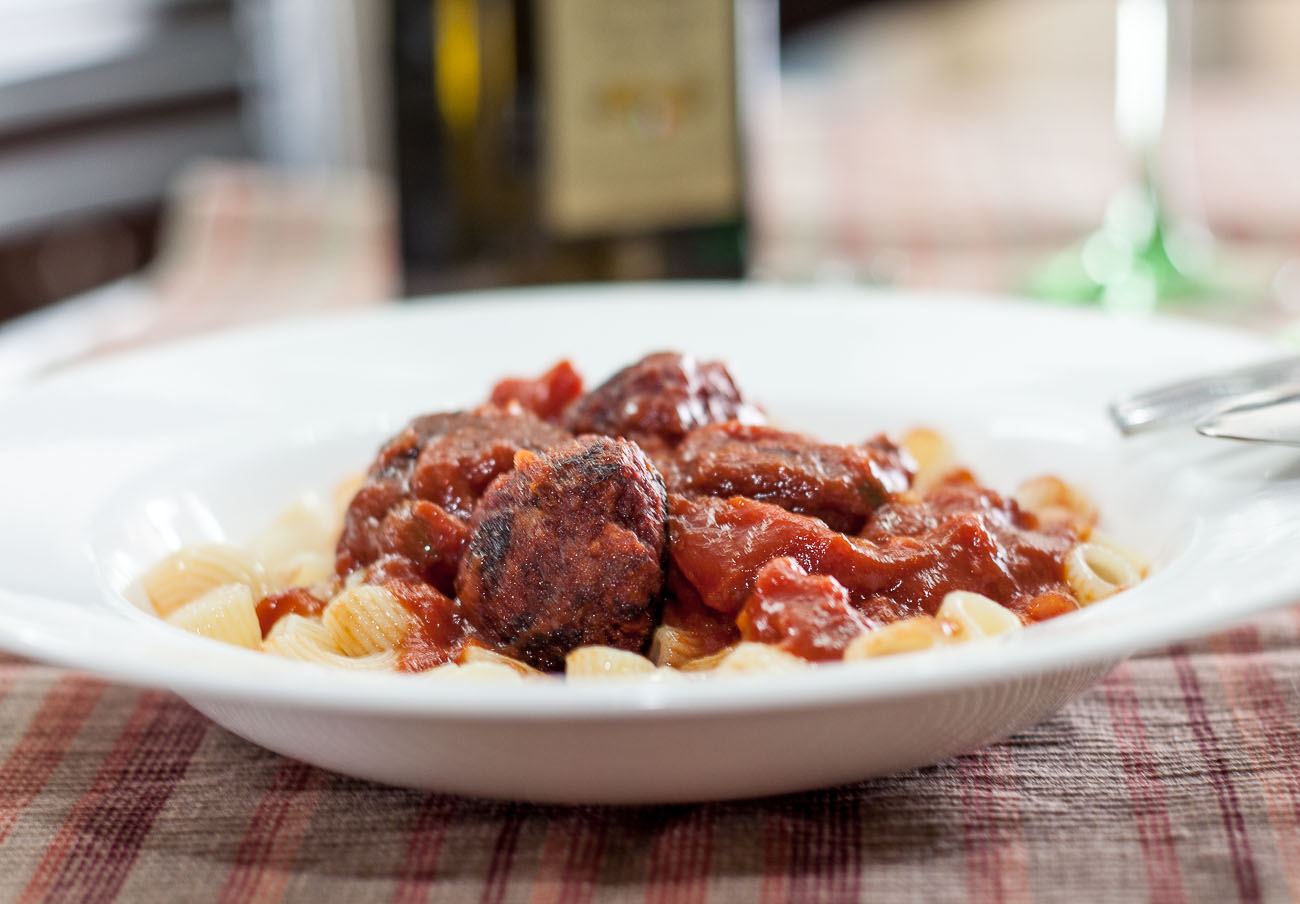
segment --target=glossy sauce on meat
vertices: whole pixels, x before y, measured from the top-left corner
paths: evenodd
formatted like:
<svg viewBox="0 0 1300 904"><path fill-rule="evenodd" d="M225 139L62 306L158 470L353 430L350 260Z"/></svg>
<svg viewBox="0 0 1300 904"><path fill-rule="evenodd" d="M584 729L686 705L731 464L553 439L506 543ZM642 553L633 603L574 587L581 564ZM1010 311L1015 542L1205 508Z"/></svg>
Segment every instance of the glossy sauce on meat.
<svg viewBox="0 0 1300 904"><path fill-rule="evenodd" d="M733 421L694 429L662 463L671 492L725 497L742 496L777 505L792 512L817 517L834 530L857 533L875 509L909 488L915 468L906 453L882 436L864 445L835 445L822 443L798 434Z"/></svg>
<svg viewBox="0 0 1300 904"><path fill-rule="evenodd" d="M428 415L414 419L406 428L384 445L368 472L366 481L349 505L336 555L336 571L341 577L391 554L411 560L422 579L445 593L452 593L456 570L468 536L467 521L479 497L494 477L513 468L514 454L521 449L537 450L568 440L569 434L524 412L487 407L478 411Z"/></svg>
<svg viewBox="0 0 1300 904"><path fill-rule="evenodd" d="M847 589L832 577L825 575L810 575L794 558L784 557L771 560L756 575L754 589L736 620L743 640L771 644L810 661L840 660L848 644L861 633L878 626L862 615L851 603Z"/></svg>
<svg viewBox="0 0 1300 904"><path fill-rule="evenodd" d="M539 377L534 379L513 377L500 380L493 389L490 398L491 405L503 408L515 403L543 420L553 423L562 423L566 410L583 394L583 380L569 361L563 360Z"/></svg>
<svg viewBox="0 0 1300 904"><path fill-rule="evenodd" d="M670 587L688 585L704 604L722 613L738 613L752 591L758 571L775 557L792 556L807 572L832 576L846 588L855 607L869 620L883 623L918 614L934 614L946 593L957 589L981 593L1020 613L1034 599L1049 592L1064 592L1063 559L1078 538L1066 527L1039 530L1031 517L989 489L961 482L941 485L917 502L892 502L878 509L860 538L830 530L823 522L750 499L670 496Z"/></svg>
<svg viewBox="0 0 1300 904"><path fill-rule="evenodd" d="M1078 608L1063 578L1063 560L1079 537L1066 525L1045 525L962 471L920 495L909 489L916 467L905 451L882 436L857 445L835 445L761 425L762 413L743 398L724 366L673 353L658 353L625 368L584 396L582 378L566 360L536 379L510 378L496 384L490 404L475 411L420 416L383 446L347 511L337 550L335 590L355 579L387 588L413 616L415 625L399 651L400 668L416 672L459 659L467 643L480 644L544 670L561 670L568 651L596 643L642 653L659 623L688 632L705 655L744 640L770 643L808 660L836 659L861 632L904 617L935 613L948 591L983 593L1033 623ZM320 614L323 591L299 588L268 596L256 607L264 634L284 613Z"/></svg>
<svg viewBox="0 0 1300 904"><path fill-rule="evenodd" d="M652 455L656 446L677 444L693 428L734 420L759 424L763 417L758 409L744 400L726 368L719 362L703 363L688 355L664 352L651 355L620 371L578 401L567 413L567 426L576 433L593 433L632 439L642 444Z"/></svg>
<svg viewBox="0 0 1300 904"><path fill-rule="evenodd" d="M1064 558L1080 539L1067 524L1042 525L1013 501L980 484L967 472L958 472L929 491L920 502L895 502L878 509L862 532L862 538L883 546L919 541L934 546L940 559L935 565L906 576L889 596L908 601L909 609L926 597L939 599L950 590L969 590L984 594L1024 616L1032 601L1043 595L1069 596L1064 580ZM1049 604L1038 603L1040 613Z"/></svg>

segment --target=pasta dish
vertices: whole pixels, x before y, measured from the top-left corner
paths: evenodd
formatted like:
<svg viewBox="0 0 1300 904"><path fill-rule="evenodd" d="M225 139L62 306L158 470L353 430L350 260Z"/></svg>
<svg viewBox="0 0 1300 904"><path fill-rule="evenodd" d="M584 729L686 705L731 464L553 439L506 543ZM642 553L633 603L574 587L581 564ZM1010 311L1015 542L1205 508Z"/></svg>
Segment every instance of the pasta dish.
<svg viewBox="0 0 1300 904"><path fill-rule="evenodd" d="M296 504L244 548L210 543L177 550L142 576L142 587L159 616L182 629L277 656L352 669L398 670L432 678L457 677L512 681L562 672L570 680L619 676L682 681L694 674L763 671L912 652L997 637L1096 602L1139 582L1146 567L1137 555L1096 529L1097 511L1084 493L1056 476L1035 476L1007 497L978 482L939 433L917 428L895 441L882 435L854 444L834 444L772 425L720 364L664 351L632 364L589 391L568 361L535 379L503 379L480 408L418 416L384 444L363 476L342 486L333 505Z"/></svg>

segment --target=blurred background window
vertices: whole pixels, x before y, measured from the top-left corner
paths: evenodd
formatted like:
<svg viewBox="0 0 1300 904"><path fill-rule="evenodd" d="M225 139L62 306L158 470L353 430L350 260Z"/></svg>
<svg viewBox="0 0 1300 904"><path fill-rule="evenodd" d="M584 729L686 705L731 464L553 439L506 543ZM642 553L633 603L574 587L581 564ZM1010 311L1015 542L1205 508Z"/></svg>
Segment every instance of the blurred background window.
<svg viewBox="0 0 1300 904"><path fill-rule="evenodd" d="M244 155L250 146L241 119L241 53L229 0L0 0L0 318L8 317L137 269L152 255L163 194L179 169L195 157Z"/></svg>

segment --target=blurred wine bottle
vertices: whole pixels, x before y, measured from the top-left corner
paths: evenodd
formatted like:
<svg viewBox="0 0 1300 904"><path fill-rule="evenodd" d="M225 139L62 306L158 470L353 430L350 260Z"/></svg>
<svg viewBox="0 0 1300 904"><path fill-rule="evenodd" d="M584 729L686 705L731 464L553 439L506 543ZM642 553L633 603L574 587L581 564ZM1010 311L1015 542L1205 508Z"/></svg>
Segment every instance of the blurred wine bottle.
<svg viewBox="0 0 1300 904"><path fill-rule="evenodd" d="M739 277L745 269L744 86L748 72L775 60L775 8L762 0L396 0L395 27L397 160L404 270L408 294L472 286L580 281Z"/></svg>

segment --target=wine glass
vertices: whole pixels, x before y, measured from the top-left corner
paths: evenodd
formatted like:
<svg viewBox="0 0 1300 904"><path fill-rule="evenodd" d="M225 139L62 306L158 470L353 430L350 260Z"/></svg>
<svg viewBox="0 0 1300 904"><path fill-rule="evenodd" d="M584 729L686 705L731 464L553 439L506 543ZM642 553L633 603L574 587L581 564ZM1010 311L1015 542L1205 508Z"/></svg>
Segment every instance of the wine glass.
<svg viewBox="0 0 1300 904"><path fill-rule="evenodd" d="M1212 257L1212 240L1204 227L1172 217L1162 192L1159 152L1165 117L1169 66L1170 3L1179 0L1117 0L1115 64L1115 127L1133 173L1132 181L1109 200L1102 224L1080 245L1060 253L1031 277L1029 291L1036 296L1057 300L1099 304L1112 309L1149 310L1161 302L1190 300L1210 294L1209 267Z"/></svg>

